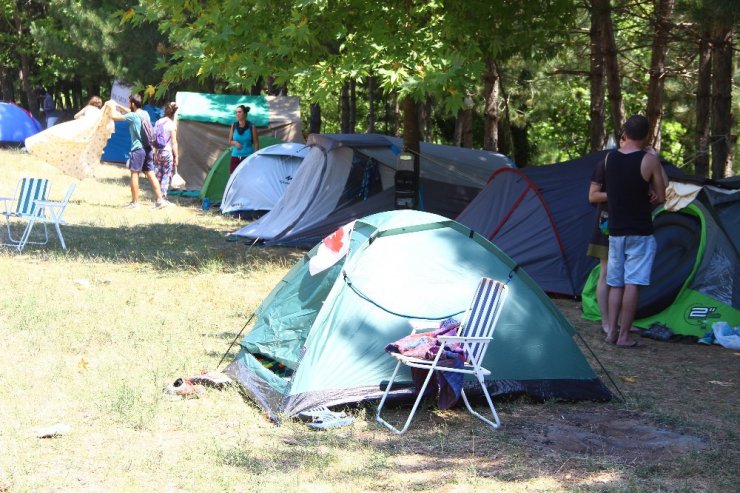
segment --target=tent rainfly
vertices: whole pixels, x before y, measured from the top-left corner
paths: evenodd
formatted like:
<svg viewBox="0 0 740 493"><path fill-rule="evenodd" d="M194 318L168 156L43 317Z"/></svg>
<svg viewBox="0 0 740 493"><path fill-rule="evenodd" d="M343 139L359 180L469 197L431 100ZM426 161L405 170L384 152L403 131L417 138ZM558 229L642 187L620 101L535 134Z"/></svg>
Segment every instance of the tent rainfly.
<svg viewBox="0 0 740 493"><path fill-rule="evenodd" d="M8 103L0 101L0 146L23 146L25 139L41 131L42 129L41 124L25 109L13 103Z"/></svg>
<svg viewBox="0 0 740 493"><path fill-rule="evenodd" d="M396 363L384 353L384 346L409 334L409 318L438 322L463 313L482 275L508 282L510 297L501 317L484 365L493 372L487 384L492 395L525 394L540 399L608 400L612 395L595 374L573 340L574 329L527 273L490 242L458 222L425 212L402 210L374 214L344 226L313 248L283 278L257 309L254 326L241 342L241 349L225 371L242 385L245 391L275 419L282 415L291 416L311 407L363 402L379 399ZM390 398L407 399L414 395L409 373ZM466 383L466 392L475 393L475 386Z"/></svg>
<svg viewBox="0 0 740 493"><path fill-rule="evenodd" d="M280 199L293 178L308 151L308 147L304 144L292 143L283 143L274 145L261 149L243 160L230 177L226 186L220 208L223 213L252 212L270 211Z"/></svg>
<svg viewBox="0 0 740 493"><path fill-rule="evenodd" d="M233 233L250 240L260 240L269 245L288 245L310 248L341 225L358 218L377 212L395 209L395 173L398 168L398 156L403 145L401 139L375 134L311 134L306 142L310 148L299 169L280 200L271 211L256 221ZM498 153L425 143L420 144L421 196L420 209L453 218L479 193L493 170L514 166L507 157Z"/></svg>
<svg viewBox="0 0 740 493"><path fill-rule="evenodd" d="M536 166L518 169L501 169L494 172L486 186L456 219L486 237L524 268L545 292L578 296L597 260L586 255L595 219L595 207L588 202L588 191L593 170L597 162L603 159L607 151L600 151L574 160L545 166ZM675 167L663 164L670 178L682 174Z"/></svg>

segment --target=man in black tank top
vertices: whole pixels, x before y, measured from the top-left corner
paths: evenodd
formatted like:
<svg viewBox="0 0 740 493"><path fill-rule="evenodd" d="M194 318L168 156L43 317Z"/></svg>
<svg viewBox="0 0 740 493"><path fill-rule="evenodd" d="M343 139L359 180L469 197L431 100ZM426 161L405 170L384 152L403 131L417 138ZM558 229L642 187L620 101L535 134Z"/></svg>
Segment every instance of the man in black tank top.
<svg viewBox="0 0 740 493"><path fill-rule="evenodd" d="M605 176L609 221L609 247L607 273L607 283L610 288L608 303L608 327L607 340L621 347L636 347L638 342L630 338L629 333L638 304L638 286L649 284L656 247L653 231L651 211L654 205L664 202L666 185L658 157L644 151L650 125L645 117L636 115L630 117L624 125L620 148L608 155ZM616 324L619 320L621 327Z"/></svg>

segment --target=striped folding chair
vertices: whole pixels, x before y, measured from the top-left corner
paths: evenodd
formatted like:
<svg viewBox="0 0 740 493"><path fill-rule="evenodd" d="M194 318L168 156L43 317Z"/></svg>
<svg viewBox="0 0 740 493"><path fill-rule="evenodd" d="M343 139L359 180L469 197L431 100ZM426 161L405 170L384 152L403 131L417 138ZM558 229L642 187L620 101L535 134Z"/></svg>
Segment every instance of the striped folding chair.
<svg viewBox="0 0 740 493"><path fill-rule="evenodd" d="M41 211L36 204L36 200L45 200L50 187L47 179L39 178L21 178L16 187L15 195L12 197L0 197L4 207L2 213L6 219L8 238L7 242L2 242L0 244L12 246L21 251L26 242L22 242L23 238L27 236L29 220ZM23 232L17 239L13 235L13 229L11 219L18 219L26 222ZM48 240L48 232L45 228L45 241L37 243L45 244Z"/></svg>
<svg viewBox="0 0 740 493"><path fill-rule="evenodd" d="M20 253L27 244L47 244L49 239L47 224L54 225L62 248L67 249L59 226L64 225L63 213L75 188L74 182L70 185L62 201L53 201L47 200L50 187L49 180L41 178L21 178L18 183L14 197L0 197L3 204L3 209L0 213L6 218L8 242L0 242L0 245L14 246ZM31 232L35 224L42 224L44 228L44 241L31 241ZM13 234L13 225L11 219L27 222L21 234L17 239Z"/></svg>
<svg viewBox="0 0 740 493"><path fill-rule="evenodd" d="M482 389L491 412L493 421L475 411L471 406L463 388L461 395L469 412L495 429L500 426L500 421L484 380L491 372L482 366L489 345L492 340L493 333L508 293L507 285L484 276L479 283L467 312L456 336L438 336L443 345L447 343L460 343L468 356L463 368L456 368L440 365L439 360L444 351L438 351L434 360L427 360L405 356L398 353L387 353L398 360L395 369L382 397L376 413L376 420L395 433L402 434L406 432L425 393L427 386L431 379L433 372L456 372L475 376ZM381 418L382 409L401 365L428 371L427 375L405 424L400 430ZM414 327L412 334L419 331Z"/></svg>

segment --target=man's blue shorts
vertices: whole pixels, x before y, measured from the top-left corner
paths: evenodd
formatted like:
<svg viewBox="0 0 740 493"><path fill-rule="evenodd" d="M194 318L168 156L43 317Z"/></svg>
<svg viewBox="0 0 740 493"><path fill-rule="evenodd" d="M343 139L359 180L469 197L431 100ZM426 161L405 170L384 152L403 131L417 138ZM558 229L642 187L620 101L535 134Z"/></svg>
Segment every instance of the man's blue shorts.
<svg viewBox="0 0 740 493"><path fill-rule="evenodd" d="M626 284L635 285L649 285L652 267L656 252L657 246L655 238L651 235L645 236L610 236L608 257L607 274L606 280L608 285L614 287L622 287Z"/></svg>
<svg viewBox="0 0 740 493"><path fill-rule="evenodd" d="M152 150L136 149L131 151L128 166L129 170L137 172L144 172L155 171L156 168L153 162Z"/></svg>

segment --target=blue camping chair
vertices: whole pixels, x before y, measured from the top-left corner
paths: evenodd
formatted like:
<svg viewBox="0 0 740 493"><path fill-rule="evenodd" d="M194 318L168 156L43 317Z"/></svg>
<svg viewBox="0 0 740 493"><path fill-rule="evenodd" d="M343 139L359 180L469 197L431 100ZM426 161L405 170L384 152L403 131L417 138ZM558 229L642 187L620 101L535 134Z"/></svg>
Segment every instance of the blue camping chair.
<svg viewBox="0 0 740 493"><path fill-rule="evenodd" d="M434 372L453 372L474 375L481 387L491 411L493 421L473 410L463 388L461 396L469 412L495 429L500 426L500 421L484 380L491 372L482 366L488 346L492 340L494 330L508 294L507 285L484 276L479 283L467 312L456 336L438 336L439 341L443 344L450 343L460 343L468 356L462 369L442 365L439 360L444 351L438 351L434 360L428 360L406 356L398 353L387 353L398 360L394 371L382 397L376 413L376 420L398 435L407 431ZM401 365L428 371L427 375L405 424L400 430L381 418L381 412ZM411 333L416 333L421 330L415 326Z"/></svg>
<svg viewBox="0 0 740 493"><path fill-rule="evenodd" d="M62 248L67 249L59 226L64 225L63 214L76 185L72 183L69 187L63 201L48 201L47 197L50 186L48 180L43 178L21 178L18 183L14 197L0 197L4 206L2 214L6 219L8 238L7 242L0 242L0 245L14 246L21 253L26 244L47 244L49 239L47 224L52 224L55 228ZM30 241L33 226L38 223L43 224L44 228L44 241ZM27 224L18 238L13 236L13 226L10 219L18 220Z"/></svg>

